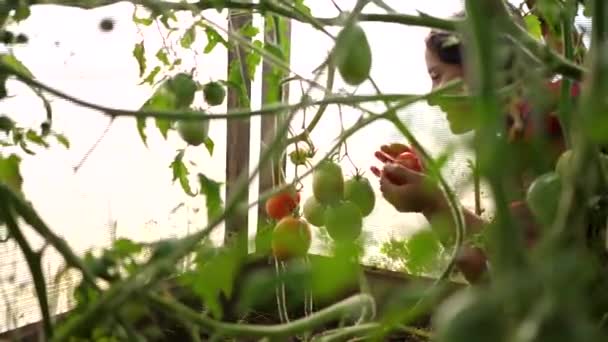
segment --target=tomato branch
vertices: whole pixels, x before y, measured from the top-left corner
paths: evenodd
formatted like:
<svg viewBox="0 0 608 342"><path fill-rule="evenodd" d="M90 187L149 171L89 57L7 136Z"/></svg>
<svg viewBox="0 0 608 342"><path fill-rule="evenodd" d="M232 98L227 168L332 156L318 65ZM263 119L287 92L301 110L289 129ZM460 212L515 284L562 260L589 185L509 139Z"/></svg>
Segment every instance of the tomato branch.
<svg viewBox="0 0 608 342"><path fill-rule="evenodd" d="M222 336L237 337L255 337L259 338L264 337L278 338L292 336L312 330L329 322L337 320L348 314L352 314L357 311L363 309L371 309L375 304L372 296L360 294L348 298L316 312L310 316L293 321L289 323L274 325L263 325L235 324L220 322L204 316L197 312L178 302L172 301L156 295L148 295L148 298L156 305L163 309L173 313L177 316L185 317L210 332L221 332Z"/></svg>
<svg viewBox="0 0 608 342"><path fill-rule="evenodd" d="M349 338L364 336L368 335L372 332L382 329L382 324L375 322L340 328L330 332L325 332L322 336L314 337L310 342L322 342L343 341ZM416 328L407 326L400 326L395 330L417 336L426 340L432 340L434 336L431 332Z"/></svg>
<svg viewBox="0 0 608 342"><path fill-rule="evenodd" d="M290 145L290 144L308 139L309 135L314 129L320 121L327 108L330 103L324 103L319 105L319 107L317 111L305 129L300 133L290 138L286 141L286 145ZM325 98L331 96L335 78L335 68L333 63L329 62L327 68L328 68L327 85L326 83Z"/></svg>
<svg viewBox="0 0 608 342"><path fill-rule="evenodd" d="M222 114L210 114L200 111L196 111L144 110L139 111L108 107L77 98L27 76L0 61L0 70L5 71L13 75L22 82L45 91L60 98L88 108L102 112L111 117L145 117L162 118L176 120L209 120L245 118L262 115L277 115L277 113L313 106L326 106L332 104L339 104L355 106L360 103L365 102L388 101L395 102L410 98L414 98L418 95L406 94L357 95L353 96L339 96L329 97L319 100L307 102L301 102L293 104L279 104L266 106L257 110L244 109L232 111Z"/></svg>

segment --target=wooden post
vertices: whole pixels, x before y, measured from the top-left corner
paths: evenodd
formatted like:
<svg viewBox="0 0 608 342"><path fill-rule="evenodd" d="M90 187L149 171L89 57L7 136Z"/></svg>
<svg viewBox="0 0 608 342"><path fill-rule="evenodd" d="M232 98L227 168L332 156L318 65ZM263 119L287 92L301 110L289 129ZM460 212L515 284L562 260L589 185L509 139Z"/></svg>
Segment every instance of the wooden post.
<svg viewBox="0 0 608 342"><path fill-rule="evenodd" d="M227 119L226 183L226 200L230 201L236 190L235 183L242 174L249 174L250 142L250 119ZM251 78L247 71L246 60L247 49L232 39L229 39L228 60L228 75L230 75L231 66L240 68L243 82L243 90L246 94L242 94L239 90L229 86L227 93L227 107L229 111L239 108L249 108L251 95ZM243 211L226 218L224 243L235 243L243 255L247 254L247 245L248 215L247 211ZM252 22L252 15L241 10L230 10L228 16L228 30L233 31L238 31L243 27ZM248 188L244 199L248 199L249 190ZM234 241L235 237L239 241Z"/></svg>
<svg viewBox="0 0 608 342"><path fill-rule="evenodd" d="M285 84L282 88L277 85L285 76L284 72L264 59L262 75L263 80L262 87L262 105L281 102L288 102L289 92L289 84ZM281 48L284 54L285 60L289 65L290 53L291 23L289 19L271 15L265 16L264 38L265 44L273 44ZM277 153L270 163L261 164L259 179L259 194L263 193L284 182L285 158L281 158L284 153ZM258 220L256 236L256 253L264 253L268 250L270 238L269 234L271 228L266 225L267 218L264 205L260 204L258 208ZM276 138L276 131L279 115L266 115L261 117L261 126L260 155L264 153L267 146Z"/></svg>

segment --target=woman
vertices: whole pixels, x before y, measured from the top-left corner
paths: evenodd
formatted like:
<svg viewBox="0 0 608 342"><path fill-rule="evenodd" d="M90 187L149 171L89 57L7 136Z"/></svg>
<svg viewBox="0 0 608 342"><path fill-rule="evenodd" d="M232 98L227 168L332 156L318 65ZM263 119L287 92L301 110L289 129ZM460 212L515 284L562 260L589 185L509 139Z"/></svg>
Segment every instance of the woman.
<svg viewBox="0 0 608 342"><path fill-rule="evenodd" d="M401 212L417 212L423 214L431 224L450 217L449 207L439 189L429 186L425 175L407 168L395 162L397 155L409 149L405 146L398 144L382 145L375 155L384 165L382 170L372 166L372 172L380 177L381 191L385 199ZM432 89L438 88L455 79L464 79L465 74L462 53L463 47L458 37L452 33L432 31L427 38L425 56L429 76L432 81ZM554 115L546 116L545 127L532 129L532 122L526 120L528 112L526 106L521 106L515 116L511 110L506 117L505 131L515 144L519 144L534 135L544 134L553 150L552 163L566 147L558 121ZM467 244L460 252L455 264L471 284L480 281L487 268L486 257L480 249ZM524 229L528 247L533 246L537 238L538 227L532 215L520 197L519 201L512 201L511 208L513 216ZM473 130L475 126L471 116L462 115L462 111L451 113L447 111L447 119L454 134L462 134ZM475 213L463 208L468 234L478 233L487 223ZM443 243L449 244L454 235L453 225L448 225L448 231L442 230L440 225L433 225ZM559 95L559 83L551 83L549 90ZM519 183L523 195L528 184ZM510 67L513 60L509 60L505 66ZM459 13L455 17L463 17L465 13Z"/></svg>

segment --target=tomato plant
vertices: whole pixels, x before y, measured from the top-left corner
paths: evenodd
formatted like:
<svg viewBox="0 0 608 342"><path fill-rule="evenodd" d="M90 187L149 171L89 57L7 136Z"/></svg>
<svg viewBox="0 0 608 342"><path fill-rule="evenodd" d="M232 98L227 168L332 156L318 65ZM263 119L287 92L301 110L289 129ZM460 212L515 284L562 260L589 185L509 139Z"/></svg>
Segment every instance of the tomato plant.
<svg viewBox="0 0 608 342"><path fill-rule="evenodd" d="M0 104L23 98L19 86L29 89L43 115L22 115L20 105L2 107L0 118L0 246L18 246L21 264L29 270L35 293L45 341L134 341L246 339L281 341L294 337L303 340L393 340L384 334L400 331L427 340L450 342L479 341L604 341L608 335L607 234L608 159L599 153L608 141L608 65L605 57L608 50L608 5L602 0L574 1L525 0L518 9L502 1L464 1L464 15L445 19L422 13L403 13L382 1L355 1L352 9L333 3L340 15L320 16L305 5L308 1L203 1L192 3L136 1L132 13L134 73L140 86L151 87L151 96L134 110L89 102L52 85L52 79L33 74L17 57L30 46L61 45L64 40L22 32L33 25L22 25L34 11L45 11L38 1L10 1L0 5ZM70 243L47 225L28 198L27 165L41 149L52 149L54 141L69 149L70 141L58 131L65 122L51 97L91 109L82 115L106 115L110 128L117 118L130 119L146 148L153 132L169 143L174 132L191 147L204 144L210 156L215 148L209 132L210 120L227 121L226 184L207 177L210 165L190 158L199 149L179 147L170 165L172 181L178 181L186 199L205 204L201 228L170 233L173 237L145 243L119 238L105 249L78 254ZM372 67L378 61L392 71L400 69L389 62L366 33L369 21L389 31L404 24L432 29L423 44L426 60L452 72L429 70L433 89L427 94L382 93L386 85L373 78ZM474 155L469 182L474 187L471 209L443 168L454 155L450 150L437 157L418 141L417 130L399 119L397 113L423 101L441 108L453 134L468 134L463 145ZM409 286L377 285L359 263L363 257L364 219L383 228L388 221L380 207L411 195L423 210L397 205L399 220L415 212L428 226L402 240L393 238L381 249L403 266ZM383 197L376 198L371 182L359 172L358 147L349 146L350 139L372 122L390 122L411 145L384 142L374 156L383 164L396 162L414 172L403 171L397 187L383 186ZM303 58L292 50L292 21L307 25L334 46L315 63L316 70L291 70L293 58ZM79 280L72 290L75 301L64 319L53 319L57 299L45 268L49 252L57 253ZM234 141L249 139L250 123L261 116L260 163L236 168L251 155ZM328 113L340 114L340 123L327 146L325 155L318 155L313 140ZM213 57L220 47L229 58L220 80L207 73L213 63L198 64L200 57ZM253 301L276 302L276 313L269 322L252 322ZM92 22L106 39L127 27L117 15ZM256 261L248 258L250 209L263 210L256 233ZM308 257L312 244L311 224L320 237L329 236L331 248L324 258ZM278 184L301 184L312 180L312 195L300 206L300 192L291 187L268 196ZM113 1L48 0L44 4L93 9ZM341 291L359 293L316 308L311 297L326 299ZM471 283L484 282L472 287L452 287L455 267ZM226 230L222 247L207 241L221 225ZM593 24L589 34L580 31L578 13L588 16ZM482 208L482 181L486 183L492 209ZM229 14L225 22L214 22L213 11ZM343 121L342 112L348 106L357 118ZM430 320L432 332L417 328L417 322ZM24 231L23 224L44 240L40 244ZM472 238L483 236L483 246L470 247ZM296 166L293 177L285 162L288 158ZM377 177L388 169L370 166ZM346 166L358 171L345 180ZM302 305L304 316L289 317ZM372 144L384 135L364 137ZM417 281L420 275L431 276L433 281ZM339 75L347 89L333 83ZM149 40L146 26L152 30L155 42ZM183 327L185 337L172 335ZM455 237L443 241L444 231ZM524 230L526 241L515 237ZM408 44L397 39L394 47ZM250 181L260 179L258 189Z"/></svg>

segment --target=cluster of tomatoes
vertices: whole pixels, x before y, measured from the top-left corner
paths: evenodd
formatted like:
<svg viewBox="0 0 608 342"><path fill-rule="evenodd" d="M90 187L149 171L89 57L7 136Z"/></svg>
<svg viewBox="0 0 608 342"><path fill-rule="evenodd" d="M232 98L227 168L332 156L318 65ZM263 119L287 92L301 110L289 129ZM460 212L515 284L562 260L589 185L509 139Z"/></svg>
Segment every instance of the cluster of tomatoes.
<svg viewBox="0 0 608 342"><path fill-rule="evenodd" d="M313 173L312 187L313 195L306 200L302 208L302 214L300 214L300 194L294 188L290 188L269 198L266 202L265 207L267 215L277 222L272 233L271 246L273 254L278 260L284 260L295 257L303 257L308 251L311 244L311 236L310 225L320 228L324 226L330 237L337 242L352 242L360 236L363 224L363 218L371 214L375 206L375 195L369 180L360 174L355 174L352 178L345 180L340 166L332 160L324 160Z"/></svg>

